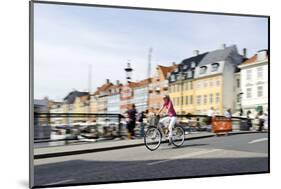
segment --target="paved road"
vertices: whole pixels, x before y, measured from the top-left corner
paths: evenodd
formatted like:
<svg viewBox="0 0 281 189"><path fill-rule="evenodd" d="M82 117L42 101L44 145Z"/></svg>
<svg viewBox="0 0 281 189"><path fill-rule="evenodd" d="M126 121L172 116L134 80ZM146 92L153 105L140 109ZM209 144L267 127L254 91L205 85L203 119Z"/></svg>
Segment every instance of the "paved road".
<svg viewBox="0 0 281 189"><path fill-rule="evenodd" d="M77 155L52 158L40 159L34 161L35 167L35 185L41 186L44 185L69 184L74 183L111 182L113 181L152 179L178 177L188 177L212 175L268 171L268 148L267 133L258 133L254 134L249 134L226 136L208 138L189 141L186 141L181 148L175 148L163 143L159 149L153 152L149 151L143 146L123 149Z"/></svg>

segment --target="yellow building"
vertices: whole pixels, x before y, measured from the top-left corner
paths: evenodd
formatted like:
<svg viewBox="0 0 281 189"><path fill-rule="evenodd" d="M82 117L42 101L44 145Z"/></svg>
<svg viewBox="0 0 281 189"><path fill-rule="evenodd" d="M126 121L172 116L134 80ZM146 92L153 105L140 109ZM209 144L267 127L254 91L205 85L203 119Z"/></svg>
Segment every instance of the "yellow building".
<svg viewBox="0 0 281 189"><path fill-rule="evenodd" d="M195 56L184 60L179 64L177 69L169 75L169 94L174 104L177 114L185 114L189 113L196 114L206 114L211 107L214 107L216 113L222 115L226 109L235 110L237 96L235 86L236 88L235 72L237 71L237 67L245 58L239 54L235 45L227 47L225 45L220 49L200 54L199 51L195 51Z"/></svg>
<svg viewBox="0 0 281 189"><path fill-rule="evenodd" d="M237 99L236 88L236 78L235 74L237 70L238 65L242 63L245 57L239 54L235 45L227 47L224 44L221 49L215 50L207 53L207 55L202 59L198 65L195 70L194 82L194 86L195 109L196 114L206 114L210 107L214 107L216 114L224 115L225 110L230 108L233 113L236 108Z"/></svg>
<svg viewBox="0 0 281 189"><path fill-rule="evenodd" d="M190 113L194 114L196 108L195 103L194 92L195 94L194 87L194 80L195 68L207 53L199 54L199 51L194 51L194 56L186 59L182 61L174 71L170 74L168 78L169 84L169 95L174 104L175 110L178 114L185 114Z"/></svg>
<svg viewBox="0 0 281 189"><path fill-rule="evenodd" d="M191 80L182 80L184 81L179 81L174 83L170 85L169 90L169 95L173 102L175 109L178 115L179 114L194 113L194 98L193 81Z"/></svg>
<svg viewBox="0 0 281 189"><path fill-rule="evenodd" d="M193 82L195 87L194 94L195 101L194 110L195 114L206 114L206 113L212 106L214 109L216 113L221 114L223 113L223 109L224 107L222 102L223 86L223 76L221 75L216 75L214 76L210 76L202 78L195 79Z"/></svg>

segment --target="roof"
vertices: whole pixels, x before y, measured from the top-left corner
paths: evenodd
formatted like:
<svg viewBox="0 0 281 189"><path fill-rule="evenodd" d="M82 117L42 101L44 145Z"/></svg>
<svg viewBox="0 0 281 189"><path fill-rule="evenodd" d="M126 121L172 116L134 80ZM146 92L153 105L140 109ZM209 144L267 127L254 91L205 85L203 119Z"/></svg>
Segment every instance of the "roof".
<svg viewBox="0 0 281 189"><path fill-rule="evenodd" d="M94 94L94 95L98 95L102 92L106 91L108 89L112 86L114 85L111 83L106 83L104 84L100 87L98 87L95 93Z"/></svg>
<svg viewBox="0 0 281 189"><path fill-rule="evenodd" d="M222 61L227 59L229 55L233 52L237 52L237 48L236 45L232 45L232 46L227 47L223 49L220 49L212 51L208 53L207 54L200 62L198 66L203 66L208 65L208 64L217 62Z"/></svg>
<svg viewBox="0 0 281 189"><path fill-rule="evenodd" d="M258 54L256 54L254 55L242 63L242 65L249 64L253 63L258 62ZM265 51L266 52L265 56L266 54L266 58L268 58L268 50L267 49L263 49L263 50L258 51L258 53L261 52Z"/></svg>
<svg viewBox="0 0 281 189"><path fill-rule="evenodd" d="M70 92L64 99L65 102L66 100L66 103L71 104L73 104L75 100L76 97L86 96L89 95L89 92L84 92L76 91L77 90Z"/></svg>
<svg viewBox="0 0 281 189"><path fill-rule="evenodd" d="M242 63L243 64L249 64L255 62L256 62L257 58L257 54L256 54L250 58Z"/></svg>
<svg viewBox="0 0 281 189"><path fill-rule="evenodd" d="M168 73L173 71L177 66L178 65L173 65L168 67L160 65L158 65L159 70L160 69L164 76L166 79L166 77Z"/></svg>
<svg viewBox="0 0 281 189"><path fill-rule="evenodd" d="M185 59L178 65L178 69L175 69L172 73L171 71L171 76L176 77L180 72L184 72L185 73L190 70L191 70L192 73L191 76L187 76L187 74L184 75L185 79L190 78L188 79L192 79L194 75L194 71L195 67L199 64L199 62L209 53L207 52ZM175 80L173 81L170 76L169 79L168 77L170 83L173 82L177 81ZM194 67L192 67L193 65L191 64L194 64Z"/></svg>
<svg viewBox="0 0 281 189"><path fill-rule="evenodd" d="M142 80L138 82L138 87L141 87L147 85L151 82L151 78L147 78L147 79Z"/></svg>
<svg viewBox="0 0 281 189"><path fill-rule="evenodd" d="M194 63L195 63L195 67L196 66L200 63L200 61L209 53L207 52L200 54L196 56L191 57L183 60L181 64L180 65L180 69L181 69L185 70L183 69L189 70L191 68L191 64ZM184 68L184 66L185 65L188 67Z"/></svg>

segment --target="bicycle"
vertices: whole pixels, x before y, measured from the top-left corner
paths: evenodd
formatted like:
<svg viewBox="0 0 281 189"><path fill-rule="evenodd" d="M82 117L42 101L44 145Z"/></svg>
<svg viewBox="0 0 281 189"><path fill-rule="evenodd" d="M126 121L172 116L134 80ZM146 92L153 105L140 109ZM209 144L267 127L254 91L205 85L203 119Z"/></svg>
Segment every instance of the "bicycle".
<svg viewBox="0 0 281 189"><path fill-rule="evenodd" d="M163 137L167 137L162 135L163 132L165 134L162 128L162 126L159 122L160 117L158 116L153 116L151 120L149 125L150 125L145 133L144 138L144 143L146 147L147 148L152 151L156 150L160 145ZM175 124L175 126L173 128L173 134L171 140L172 144L177 147L181 147L184 142L185 138L185 132L182 126L177 124Z"/></svg>

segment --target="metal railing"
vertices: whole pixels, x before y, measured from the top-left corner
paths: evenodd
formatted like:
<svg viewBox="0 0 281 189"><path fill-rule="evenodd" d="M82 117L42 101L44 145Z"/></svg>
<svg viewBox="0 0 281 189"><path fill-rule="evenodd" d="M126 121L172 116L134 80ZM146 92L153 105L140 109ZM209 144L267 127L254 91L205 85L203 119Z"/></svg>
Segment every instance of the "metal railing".
<svg viewBox="0 0 281 189"><path fill-rule="evenodd" d="M98 139L102 138L109 139L127 137L126 121L124 116L120 114L98 113L34 113L34 140L38 142L46 140L77 140L82 138L89 139ZM178 119L178 123L182 125L187 130L191 132L196 132L207 131L211 132L211 128L208 127L207 121L208 115L195 115L187 114L185 115L177 115ZM244 117L231 117L232 125L232 130L249 130L249 123L252 123L253 120L248 119ZM141 125L137 122L135 130L137 136L142 137L143 133L141 135ZM148 116L143 121L145 130L149 124ZM222 116L215 116L218 117L224 117Z"/></svg>

